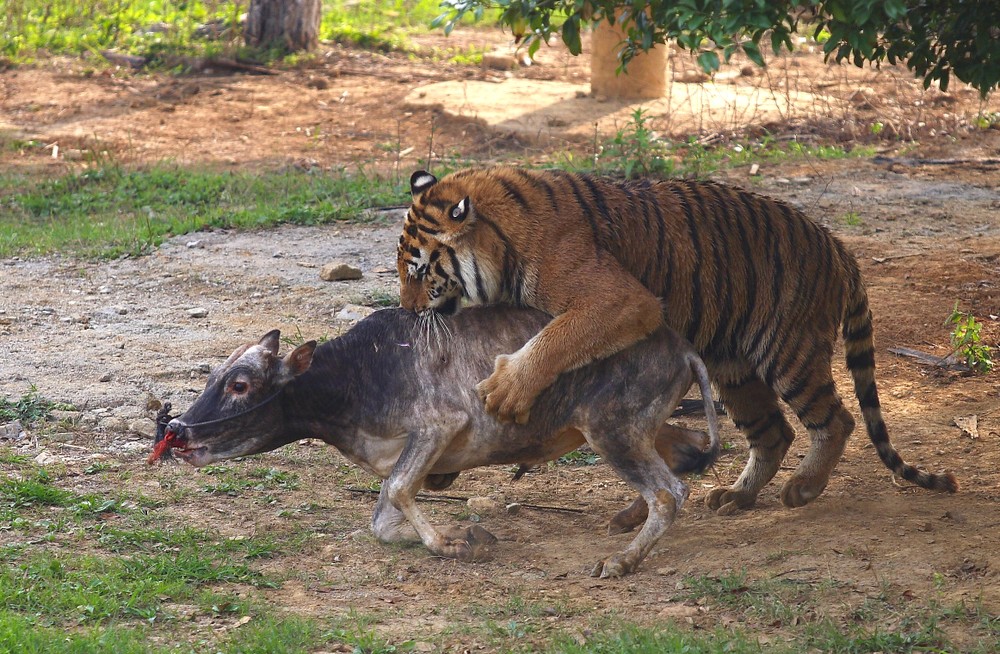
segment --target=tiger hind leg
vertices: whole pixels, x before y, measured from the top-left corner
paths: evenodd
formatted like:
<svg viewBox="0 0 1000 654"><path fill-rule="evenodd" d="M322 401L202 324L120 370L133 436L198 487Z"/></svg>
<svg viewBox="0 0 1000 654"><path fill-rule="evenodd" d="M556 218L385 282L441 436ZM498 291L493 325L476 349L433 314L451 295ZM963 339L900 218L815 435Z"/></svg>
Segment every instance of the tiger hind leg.
<svg viewBox="0 0 1000 654"><path fill-rule="evenodd" d="M749 376L738 382L718 384L719 398L736 425L747 437L750 449L749 460L737 481L730 488L716 488L711 491L706 500L708 507L721 515L728 515L753 506L760 491L775 475L794 437L794 431L786 420L779 406L777 394L764 382L754 376Z"/></svg>
<svg viewBox="0 0 1000 654"><path fill-rule="evenodd" d="M845 407L835 388L828 363L820 356L811 367L814 377L805 383L793 385L794 394L788 391L782 393L784 399L794 411L810 435L810 447L793 474L781 487L781 499L784 505L793 508L802 506L817 498L824 490L835 467L843 454L848 439L855 427L855 420Z"/></svg>

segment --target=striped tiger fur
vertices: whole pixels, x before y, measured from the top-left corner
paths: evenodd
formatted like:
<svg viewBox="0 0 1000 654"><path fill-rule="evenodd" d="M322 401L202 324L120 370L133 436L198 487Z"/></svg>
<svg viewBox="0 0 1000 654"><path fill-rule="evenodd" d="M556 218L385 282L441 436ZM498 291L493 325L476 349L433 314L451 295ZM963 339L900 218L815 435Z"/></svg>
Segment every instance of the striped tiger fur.
<svg viewBox="0 0 1000 654"><path fill-rule="evenodd" d="M869 436L884 464L897 475L924 488L955 492L958 486L952 473L930 474L905 463L889 441L876 387L872 319L866 289L856 260L831 233L788 204L704 180L618 181L560 171L496 167L458 171L441 179L421 170L411 176L412 201L398 246L401 305L417 312L455 313L463 302L537 307L553 316L553 321L514 354L498 356L493 374L477 386L488 410L502 420L527 421L533 399L562 372L605 357L645 337L665 321L692 342L705 361L727 412L750 441L750 459L733 487L713 490L708 505L722 514L753 505L761 488L773 478L795 435L779 407L779 398L789 405L812 437L809 451L780 492L783 503L793 508L810 502L822 493L856 423L835 389L830 367L839 326L848 364Z"/></svg>

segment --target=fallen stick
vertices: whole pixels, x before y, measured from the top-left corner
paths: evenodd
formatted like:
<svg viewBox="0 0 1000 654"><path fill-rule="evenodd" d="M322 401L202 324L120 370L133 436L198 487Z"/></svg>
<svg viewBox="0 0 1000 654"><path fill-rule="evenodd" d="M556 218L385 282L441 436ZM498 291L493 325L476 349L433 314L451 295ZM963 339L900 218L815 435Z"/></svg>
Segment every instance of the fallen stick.
<svg viewBox="0 0 1000 654"><path fill-rule="evenodd" d="M971 372L971 368L967 365L954 358L952 353L942 356L934 355L904 347L891 347L887 349L890 353L915 359L925 364L959 372Z"/></svg>

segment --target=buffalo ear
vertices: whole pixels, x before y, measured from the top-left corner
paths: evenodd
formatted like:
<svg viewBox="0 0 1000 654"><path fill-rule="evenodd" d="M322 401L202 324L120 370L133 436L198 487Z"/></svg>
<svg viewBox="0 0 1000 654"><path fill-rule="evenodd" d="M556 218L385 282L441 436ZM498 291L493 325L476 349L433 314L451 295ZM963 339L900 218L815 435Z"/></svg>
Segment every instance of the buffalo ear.
<svg viewBox="0 0 1000 654"><path fill-rule="evenodd" d="M411 194L414 200L418 199L425 191L438 182L438 179L432 174L423 170L418 170L412 174L410 178Z"/></svg>
<svg viewBox="0 0 1000 654"><path fill-rule="evenodd" d="M272 355L277 356L280 342L280 330L276 329L270 331L260 339L259 344L269 351Z"/></svg>
<svg viewBox="0 0 1000 654"><path fill-rule="evenodd" d="M296 348L285 356L284 361L284 366L289 374L293 377L300 375L308 370L312 362L314 353L317 346L317 341L313 340L304 343Z"/></svg>

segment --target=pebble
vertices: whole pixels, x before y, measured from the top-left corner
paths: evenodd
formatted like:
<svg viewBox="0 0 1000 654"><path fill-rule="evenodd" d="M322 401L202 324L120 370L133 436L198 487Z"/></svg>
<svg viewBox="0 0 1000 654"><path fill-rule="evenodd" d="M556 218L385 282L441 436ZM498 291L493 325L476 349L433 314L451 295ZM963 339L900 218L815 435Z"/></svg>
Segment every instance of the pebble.
<svg viewBox="0 0 1000 654"><path fill-rule="evenodd" d="M522 507L521 503L511 503L506 505L505 510L510 515L515 515L519 514Z"/></svg>
<svg viewBox="0 0 1000 654"><path fill-rule="evenodd" d="M187 310L187 315L192 318L205 318L208 314L208 310L202 307L195 307Z"/></svg>
<svg viewBox="0 0 1000 654"><path fill-rule="evenodd" d="M13 441L21 440L27 435L20 420L16 420L0 426L0 439L15 440Z"/></svg>
<svg viewBox="0 0 1000 654"><path fill-rule="evenodd" d="M62 462L61 458L43 449L33 460L37 465L44 466L50 464Z"/></svg>
<svg viewBox="0 0 1000 654"><path fill-rule="evenodd" d="M128 425L128 432L147 438L152 439L155 434L155 424L153 420L145 419L137 419L129 422Z"/></svg>
<svg viewBox="0 0 1000 654"><path fill-rule="evenodd" d="M320 278L325 281L333 281L356 280L362 278L362 272L360 268L351 265L343 262L332 262L324 265L320 271Z"/></svg>
<svg viewBox="0 0 1000 654"><path fill-rule="evenodd" d="M150 449L150 444L144 441L137 441L127 441L121 444L117 449L125 454L136 454L143 453Z"/></svg>
<svg viewBox="0 0 1000 654"><path fill-rule="evenodd" d="M112 375L109 371L108 373L104 373L98 380L100 382L110 382L112 379Z"/></svg>

